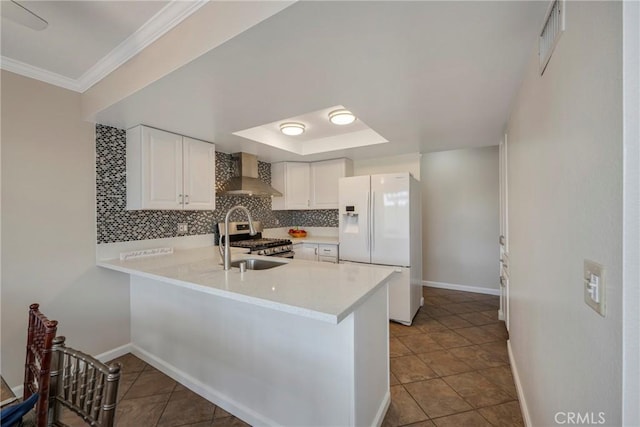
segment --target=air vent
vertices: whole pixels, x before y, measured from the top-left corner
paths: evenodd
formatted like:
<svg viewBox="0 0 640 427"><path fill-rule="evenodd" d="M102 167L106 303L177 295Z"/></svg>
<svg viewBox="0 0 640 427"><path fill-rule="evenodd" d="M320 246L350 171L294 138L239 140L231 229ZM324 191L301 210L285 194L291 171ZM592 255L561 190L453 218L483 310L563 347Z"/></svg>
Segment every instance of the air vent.
<svg viewBox="0 0 640 427"><path fill-rule="evenodd" d="M539 54L540 74L543 74L548 64L557 43L565 28L565 0L555 0L552 3L545 19L545 22L539 37Z"/></svg>

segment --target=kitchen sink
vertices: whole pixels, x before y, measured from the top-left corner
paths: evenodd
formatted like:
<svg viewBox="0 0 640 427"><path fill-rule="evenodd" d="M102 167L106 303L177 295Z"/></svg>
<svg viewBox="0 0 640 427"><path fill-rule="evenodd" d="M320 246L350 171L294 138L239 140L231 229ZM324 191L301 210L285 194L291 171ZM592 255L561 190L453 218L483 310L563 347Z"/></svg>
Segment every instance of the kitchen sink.
<svg viewBox="0 0 640 427"><path fill-rule="evenodd" d="M262 270L269 269L287 264L282 262L266 260L260 259L250 258L248 259L237 260L231 262L231 267L240 267L240 264L244 262L246 263L246 269L251 270Z"/></svg>

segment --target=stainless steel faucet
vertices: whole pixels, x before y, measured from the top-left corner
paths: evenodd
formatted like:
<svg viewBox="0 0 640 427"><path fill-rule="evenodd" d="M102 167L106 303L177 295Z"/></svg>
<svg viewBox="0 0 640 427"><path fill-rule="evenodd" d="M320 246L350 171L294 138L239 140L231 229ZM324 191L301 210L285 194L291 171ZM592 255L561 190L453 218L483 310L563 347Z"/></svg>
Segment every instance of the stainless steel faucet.
<svg viewBox="0 0 640 427"><path fill-rule="evenodd" d="M237 205L229 209L229 210L226 214L224 224L225 224L224 231L224 251L222 251L222 234L219 241L219 249L223 258L224 270L230 270L231 266L231 254L229 242L229 221L231 213L236 210L240 210L245 212L247 216L249 224L250 232L251 237L256 234L256 230L253 224L252 217L249 210L245 207L241 205Z"/></svg>

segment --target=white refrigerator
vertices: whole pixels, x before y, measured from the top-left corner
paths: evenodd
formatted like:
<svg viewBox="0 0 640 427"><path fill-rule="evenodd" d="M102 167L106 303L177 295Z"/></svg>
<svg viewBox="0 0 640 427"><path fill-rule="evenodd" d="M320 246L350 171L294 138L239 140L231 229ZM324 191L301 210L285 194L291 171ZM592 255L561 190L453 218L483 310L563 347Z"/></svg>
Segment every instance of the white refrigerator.
<svg viewBox="0 0 640 427"><path fill-rule="evenodd" d="M339 253L341 262L353 262L394 267L394 272L389 284L389 318L405 325L410 325L419 307L423 304L422 289L422 244L421 221L421 195L418 181L408 173L395 173L341 178L339 182Z"/></svg>

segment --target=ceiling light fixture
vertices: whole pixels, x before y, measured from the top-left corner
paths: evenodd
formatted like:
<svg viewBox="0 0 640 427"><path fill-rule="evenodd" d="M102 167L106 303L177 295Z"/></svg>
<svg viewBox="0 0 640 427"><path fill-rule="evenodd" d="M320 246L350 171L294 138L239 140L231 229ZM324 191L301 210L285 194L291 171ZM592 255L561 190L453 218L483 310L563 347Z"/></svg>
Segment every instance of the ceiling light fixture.
<svg viewBox="0 0 640 427"><path fill-rule="evenodd" d="M295 122L288 122L280 124L280 131L284 134L290 136L297 136L302 134L305 130L305 125L301 123Z"/></svg>
<svg viewBox="0 0 640 427"><path fill-rule="evenodd" d="M329 118L330 122L336 125L345 125L353 123L357 118L349 111L345 109L338 109L340 110L335 110L329 113Z"/></svg>

